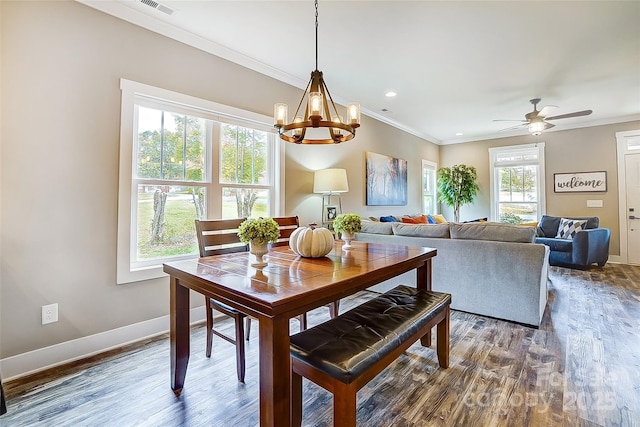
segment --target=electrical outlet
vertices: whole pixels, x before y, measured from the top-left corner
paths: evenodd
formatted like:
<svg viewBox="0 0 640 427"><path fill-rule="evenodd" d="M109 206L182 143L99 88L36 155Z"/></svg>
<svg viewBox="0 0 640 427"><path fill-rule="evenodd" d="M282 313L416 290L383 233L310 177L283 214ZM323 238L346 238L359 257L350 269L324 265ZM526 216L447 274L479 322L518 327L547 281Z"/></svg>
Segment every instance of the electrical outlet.
<svg viewBox="0 0 640 427"><path fill-rule="evenodd" d="M42 306L42 323L43 325L56 322L58 321L58 303L51 304Z"/></svg>

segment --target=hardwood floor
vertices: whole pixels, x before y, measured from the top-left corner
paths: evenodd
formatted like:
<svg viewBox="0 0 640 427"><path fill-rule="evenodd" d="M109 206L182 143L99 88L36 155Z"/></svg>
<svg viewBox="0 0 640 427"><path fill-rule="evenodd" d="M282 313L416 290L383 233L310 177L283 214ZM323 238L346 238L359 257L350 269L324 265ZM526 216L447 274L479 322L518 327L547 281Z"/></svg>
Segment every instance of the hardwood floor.
<svg viewBox="0 0 640 427"><path fill-rule="evenodd" d="M542 326L538 329L461 312L452 312L450 369L439 369L435 351L416 344L358 393L358 424L366 426L640 426L640 267L608 264L605 268L583 271L552 267L549 285L549 301ZM258 425L258 351L256 330L247 346L246 384L237 383L233 345L215 339L212 359L205 358L205 332L202 326L193 329L191 357L184 390L180 398L176 398L169 387L169 356L167 335L5 384L9 412L0 417L0 426L253 426ZM304 426L331 426L331 395L313 384L304 381ZM342 302L342 310L371 298L372 293L364 292ZM328 310L324 307L310 313L308 322L312 325L328 318ZM298 322L292 321L292 332L298 332ZM229 329L233 327L231 319L224 319Z"/></svg>

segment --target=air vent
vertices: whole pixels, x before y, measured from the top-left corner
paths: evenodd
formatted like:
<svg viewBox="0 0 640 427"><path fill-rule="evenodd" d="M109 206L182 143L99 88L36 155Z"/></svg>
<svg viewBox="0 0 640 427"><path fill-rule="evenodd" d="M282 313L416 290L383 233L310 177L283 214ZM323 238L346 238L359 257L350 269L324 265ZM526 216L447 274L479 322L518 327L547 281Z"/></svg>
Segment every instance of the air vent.
<svg viewBox="0 0 640 427"><path fill-rule="evenodd" d="M169 15L172 15L175 11L175 10L167 6L157 2L153 0L139 0L139 2L157 10Z"/></svg>

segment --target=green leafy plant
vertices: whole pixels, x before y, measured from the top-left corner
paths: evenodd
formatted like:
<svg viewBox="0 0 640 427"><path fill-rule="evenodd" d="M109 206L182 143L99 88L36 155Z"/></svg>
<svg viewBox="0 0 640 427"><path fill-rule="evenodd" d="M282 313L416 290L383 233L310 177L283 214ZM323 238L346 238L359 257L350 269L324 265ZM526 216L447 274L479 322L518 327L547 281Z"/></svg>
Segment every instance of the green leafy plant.
<svg viewBox="0 0 640 427"><path fill-rule="evenodd" d="M465 204L472 203L479 189L477 182L477 173L475 167L464 165L453 165L455 166L442 168L438 170L437 178L438 196L439 201L453 207L454 211L454 221L459 223L459 218L460 206Z"/></svg>
<svg viewBox="0 0 640 427"><path fill-rule="evenodd" d="M356 233L361 231L361 218L359 215L352 213L346 214L339 214L333 222L333 227L336 232Z"/></svg>
<svg viewBox="0 0 640 427"><path fill-rule="evenodd" d="M253 240L263 243L276 242L280 235L279 227L276 221L271 218L261 218L250 218L241 223L238 229L238 236L242 242L247 243Z"/></svg>

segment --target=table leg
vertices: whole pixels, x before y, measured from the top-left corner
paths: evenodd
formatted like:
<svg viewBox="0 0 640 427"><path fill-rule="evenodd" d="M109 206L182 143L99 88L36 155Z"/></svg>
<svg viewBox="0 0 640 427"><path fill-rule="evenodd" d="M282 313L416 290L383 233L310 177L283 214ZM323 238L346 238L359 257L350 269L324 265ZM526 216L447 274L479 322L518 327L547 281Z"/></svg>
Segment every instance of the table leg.
<svg viewBox="0 0 640 427"><path fill-rule="evenodd" d="M291 382L290 359L289 318L284 317L276 317L272 318L260 318L259 337L260 361L260 427L278 427L291 425L290 416L290 392Z"/></svg>
<svg viewBox="0 0 640 427"><path fill-rule="evenodd" d="M431 290L432 288L432 268L431 259L428 259L421 267L417 268L417 288ZM432 337L432 332L430 331L421 338L421 345L427 347L431 347Z"/></svg>
<svg viewBox="0 0 640 427"><path fill-rule="evenodd" d="M171 368L171 387L177 397L180 395L183 388L190 352L189 304L189 289L180 285L176 278L170 276L170 346Z"/></svg>

